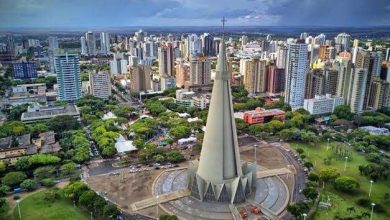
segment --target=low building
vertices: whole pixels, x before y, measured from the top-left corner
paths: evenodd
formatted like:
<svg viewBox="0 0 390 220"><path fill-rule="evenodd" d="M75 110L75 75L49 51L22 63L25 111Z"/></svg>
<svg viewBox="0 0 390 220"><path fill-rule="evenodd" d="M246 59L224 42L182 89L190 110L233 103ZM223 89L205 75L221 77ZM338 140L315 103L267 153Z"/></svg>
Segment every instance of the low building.
<svg viewBox="0 0 390 220"><path fill-rule="evenodd" d="M27 111L27 112L22 113L21 120L23 122L27 124L36 122L43 121L59 116L67 115L71 116L75 118L80 118L80 113L77 107L78 106L73 105L57 106L53 106L39 107L41 106L35 104L33 107L29 107Z"/></svg>
<svg viewBox="0 0 390 220"><path fill-rule="evenodd" d="M210 99L206 96L194 96L193 98L192 96L193 106L194 107L202 110L208 108L210 101Z"/></svg>
<svg viewBox="0 0 390 220"><path fill-rule="evenodd" d="M49 131L47 132L46 132L39 134L39 138L34 141L35 146L36 146L39 153L56 153L60 151L61 149L60 143L55 141L55 132L53 131Z"/></svg>
<svg viewBox="0 0 390 220"><path fill-rule="evenodd" d="M115 147L118 153L123 153L136 151L138 150L137 147L132 144L133 142L129 140L126 140L121 134L120 136L116 138L116 140Z"/></svg>
<svg viewBox="0 0 390 220"><path fill-rule="evenodd" d="M12 87L12 93L15 95L21 95L32 94L41 95L45 95L46 91L47 88L45 83L36 83L34 84L23 84L15 86Z"/></svg>
<svg viewBox="0 0 390 220"><path fill-rule="evenodd" d="M250 125L255 124L259 124L266 123L270 121L275 118L277 118L283 120L285 119L285 112L279 109L271 109L267 110L259 107L254 110L244 112L243 120L248 124Z"/></svg>
<svg viewBox="0 0 390 220"><path fill-rule="evenodd" d="M196 96L195 95L195 92L191 91L189 91L186 89L179 89L181 90L176 90L176 96L175 103L179 105L181 105L187 108L192 107L193 105L192 97Z"/></svg>
<svg viewBox="0 0 390 220"><path fill-rule="evenodd" d="M11 136L3 138L0 139L0 161L13 165L17 162L16 161L25 156L31 155L37 153L37 149L34 144L33 146L31 143L31 138L30 134L26 134L21 136L15 137L11 137Z"/></svg>
<svg viewBox="0 0 390 220"><path fill-rule="evenodd" d="M305 99L303 108L309 112L313 115L318 115L331 114L337 106L345 104L344 103L344 98L340 97L330 96L332 95L328 94L324 96L320 96L316 95L315 98L311 99Z"/></svg>
<svg viewBox="0 0 390 220"><path fill-rule="evenodd" d="M37 68L35 63L31 62L23 62L19 63L14 63L13 66L14 78L17 79L28 79L37 78Z"/></svg>
<svg viewBox="0 0 390 220"><path fill-rule="evenodd" d="M364 126L359 128L367 132L368 132L373 135L385 135L389 136L390 134L389 129L385 128L380 128L372 126Z"/></svg>

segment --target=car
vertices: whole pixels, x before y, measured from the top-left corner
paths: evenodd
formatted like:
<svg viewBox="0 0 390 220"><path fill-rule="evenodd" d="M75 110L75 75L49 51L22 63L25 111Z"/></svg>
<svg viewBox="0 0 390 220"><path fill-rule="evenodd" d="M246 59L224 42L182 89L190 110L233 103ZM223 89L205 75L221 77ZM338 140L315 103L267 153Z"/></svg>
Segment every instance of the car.
<svg viewBox="0 0 390 220"><path fill-rule="evenodd" d="M120 175L120 173L118 172L110 172L109 175L112 176Z"/></svg>
<svg viewBox="0 0 390 220"><path fill-rule="evenodd" d="M242 219L244 219L248 217L248 215L245 209L243 208L242 207L239 211L239 213Z"/></svg>
<svg viewBox="0 0 390 220"><path fill-rule="evenodd" d="M257 207L256 206L252 206L250 209L252 213L257 214L261 214L261 210Z"/></svg>

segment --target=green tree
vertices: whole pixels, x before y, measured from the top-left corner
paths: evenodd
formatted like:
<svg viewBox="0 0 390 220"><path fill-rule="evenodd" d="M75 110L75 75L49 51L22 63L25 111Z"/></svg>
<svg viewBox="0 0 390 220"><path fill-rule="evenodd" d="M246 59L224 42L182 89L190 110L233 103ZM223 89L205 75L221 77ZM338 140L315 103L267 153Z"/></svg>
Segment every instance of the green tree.
<svg viewBox="0 0 390 220"><path fill-rule="evenodd" d="M6 164L2 161L0 161L0 174L3 174L6 170Z"/></svg>
<svg viewBox="0 0 390 220"><path fill-rule="evenodd" d="M86 191L88 190L88 186L82 182L78 181L74 182L72 182L68 184L68 185L64 187L64 193L65 197L70 198L70 199L78 201L79 197Z"/></svg>
<svg viewBox="0 0 390 220"><path fill-rule="evenodd" d="M175 140L182 138L188 137L191 133L191 129L188 127L183 125L179 125L179 126L171 128L169 131L169 134L175 138L173 139L177 139Z"/></svg>
<svg viewBox="0 0 390 220"><path fill-rule="evenodd" d="M305 196L310 199L315 200L317 198L318 194L317 190L315 188L311 187L307 187L302 191Z"/></svg>
<svg viewBox="0 0 390 220"><path fill-rule="evenodd" d="M56 132L62 132L68 130L75 130L81 127L79 121L78 123L77 119L72 116L66 115L62 115L64 116L57 116L49 120L47 124L49 126L50 130L52 130Z"/></svg>
<svg viewBox="0 0 390 220"><path fill-rule="evenodd" d="M60 168L60 172L61 170L62 175L68 175L74 173L77 167L77 166L74 162L70 162L65 164L63 164Z"/></svg>
<svg viewBox="0 0 390 220"><path fill-rule="evenodd" d="M8 186L13 187L19 184L25 179L27 178L26 174L22 172L16 171L18 172L10 172L5 175L2 180L2 182L3 184Z"/></svg>
<svg viewBox="0 0 390 220"><path fill-rule="evenodd" d="M350 106L346 105L341 105L337 106L334 110L333 114L337 116L337 118L349 120L352 120L353 116L353 112L352 114Z"/></svg>
<svg viewBox="0 0 390 220"><path fill-rule="evenodd" d="M336 178L334 183L334 187L338 190L346 192L350 192L355 190L359 188L359 184L357 180L355 178L347 176L342 176L337 178Z"/></svg>
<svg viewBox="0 0 390 220"><path fill-rule="evenodd" d="M293 204L289 204L287 207L288 212L289 212L296 218L300 217L302 214L303 213L308 213L309 209L309 205L305 203L301 202Z"/></svg>
<svg viewBox="0 0 390 220"><path fill-rule="evenodd" d="M42 167L38 167L38 168L34 170L34 177L40 180L40 179L49 178L47 177L52 177L55 171L55 167L51 166L44 166Z"/></svg>
<svg viewBox="0 0 390 220"><path fill-rule="evenodd" d="M41 184L46 187L51 187L55 185L55 183L53 179L51 178L45 178L41 180Z"/></svg>
<svg viewBox="0 0 390 220"><path fill-rule="evenodd" d="M340 174L341 173L338 173L336 168L328 167L329 168L324 168L320 170L319 174L320 180L324 182L325 183L332 181L337 178Z"/></svg>
<svg viewBox="0 0 390 220"><path fill-rule="evenodd" d="M27 179L23 181L20 185L21 188L26 190L28 191L32 191L36 189L37 187L37 182L35 180L31 179Z"/></svg>
<svg viewBox="0 0 390 220"><path fill-rule="evenodd" d="M58 189L49 189L51 190L46 190L44 193L44 200L49 203L53 203L54 202L60 198L60 193L59 195Z"/></svg>
<svg viewBox="0 0 390 220"><path fill-rule="evenodd" d="M116 207L116 206L109 204L108 204L104 206L103 211L103 215L107 218L116 219L116 218L120 213Z"/></svg>
<svg viewBox="0 0 390 220"><path fill-rule="evenodd" d="M88 209L91 210L93 209L93 205L94 205L93 201L96 199L97 195L94 191L90 190L86 190L88 191L84 191L79 198L79 204L82 205Z"/></svg>
<svg viewBox="0 0 390 220"><path fill-rule="evenodd" d="M28 157L24 157L20 159L15 163L15 166L16 170L20 171L24 171L28 169L29 169L30 165L29 159Z"/></svg>
<svg viewBox="0 0 390 220"><path fill-rule="evenodd" d="M8 192L12 189L10 187L6 185L2 185L1 187L0 185L0 197L3 197L7 195L7 191Z"/></svg>
<svg viewBox="0 0 390 220"><path fill-rule="evenodd" d="M185 158L184 158L183 154L179 151L171 151L167 153L167 160L173 163L178 163L184 161Z"/></svg>
<svg viewBox="0 0 390 220"><path fill-rule="evenodd" d="M178 217L175 215L161 215L159 218L159 220L178 220Z"/></svg>

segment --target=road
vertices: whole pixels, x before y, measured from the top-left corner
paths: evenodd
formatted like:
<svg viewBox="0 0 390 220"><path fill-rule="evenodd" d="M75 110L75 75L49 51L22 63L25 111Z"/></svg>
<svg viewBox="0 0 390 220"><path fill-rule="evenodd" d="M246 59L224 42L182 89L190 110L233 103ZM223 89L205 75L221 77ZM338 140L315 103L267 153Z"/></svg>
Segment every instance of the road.
<svg viewBox="0 0 390 220"><path fill-rule="evenodd" d="M305 188L306 183L305 181L306 177L303 168L295 159L292 151L287 151L286 148L282 147L279 142L279 145L275 145L291 165L293 165L296 171L296 175L294 175L295 184L294 188L293 197L293 201L298 202L302 201L306 199L304 195L298 191L301 191L299 190Z"/></svg>

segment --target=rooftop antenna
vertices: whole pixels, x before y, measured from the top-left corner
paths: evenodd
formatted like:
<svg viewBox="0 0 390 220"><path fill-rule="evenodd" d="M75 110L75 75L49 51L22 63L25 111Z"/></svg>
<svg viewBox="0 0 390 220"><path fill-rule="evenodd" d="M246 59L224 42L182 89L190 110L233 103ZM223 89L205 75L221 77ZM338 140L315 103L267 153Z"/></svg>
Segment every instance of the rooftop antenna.
<svg viewBox="0 0 390 220"><path fill-rule="evenodd" d="M225 24L227 21L224 16L221 21L222 23L222 32L224 36L225 28Z"/></svg>

